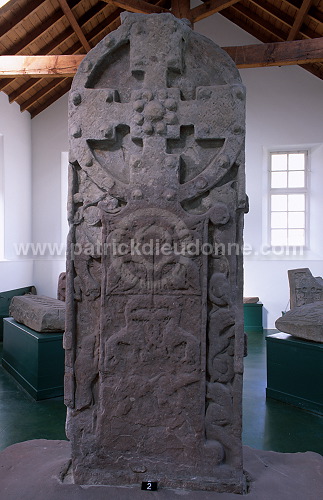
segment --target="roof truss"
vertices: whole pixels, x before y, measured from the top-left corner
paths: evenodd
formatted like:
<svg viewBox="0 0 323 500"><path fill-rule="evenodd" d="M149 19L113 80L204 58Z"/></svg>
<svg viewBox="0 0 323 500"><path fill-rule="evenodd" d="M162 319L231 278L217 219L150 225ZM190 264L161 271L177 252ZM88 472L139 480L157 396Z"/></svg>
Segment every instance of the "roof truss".
<svg viewBox="0 0 323 500"><path fill-rule="evenodd" d="M34 117L68 90L79 62L89 50L111 31L119 27L121 10L145 13L156 13L170 12L180 18L187 18L193 24L215 13L220 13L258 39L264 44L241 47L229 47L225 48L240 68L258 67L293 64L298 64L323 80L323 0L208 0L191 9L190 0L11 0L0 9L0 87L9 97L10 102L17 101L22 110L28 110Z"/></svg>
<svg viewBox="0 0 323 500"><path fill-rule="evenodd" d="M323 37L316 39L298 40L294 41L251 45L247 46L242 46L224 47L224 49L234 61L238 68L252 68L274 66L281 66L299 64L319 63L323 62ZM7 76L13 77L26 76L34 78L51 76L53 78L65 78L74 76L80 63L84 59L85 55L38 56L0 56L0 77Z"/></svg>

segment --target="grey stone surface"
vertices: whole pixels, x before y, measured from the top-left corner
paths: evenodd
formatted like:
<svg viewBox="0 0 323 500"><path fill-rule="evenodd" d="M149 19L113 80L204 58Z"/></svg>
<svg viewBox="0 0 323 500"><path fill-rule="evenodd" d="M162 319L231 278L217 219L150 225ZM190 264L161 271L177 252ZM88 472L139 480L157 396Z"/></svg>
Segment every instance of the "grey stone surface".
<svg viewBox="0 0 323 500"><path fill-rule="evenodd" d="M18 322L38 332L61 332L65 330L65 303L59 300L45 296L39 295L25 295L23 296L16 296L12 299L9 310L10 315Z"/></svg>
<svg viewBox="0 0 323 500"><path fill-rule="evenodd" d="M68 471L71 456L69 443L65 441L34 440L16 444L9 447L0 453L0 482L1 500L137 500L178 500L182 498L186 500L237 500L244 498L251 500L318 500L322 498L323 484L323 457L315 452L297 453L279 453L252 449L248 447L243 447L244 463L249 481L249 493L243 497L230 493L222 493L161 488L154 492L141 491L139 483L129 487L95 486L85 486L74 484Z"/></svg>
<svg viewBox="0 0 323 500"><path fill-rule="evenodd" d="M243 299L243 303L245 304L249 304L252 303L250 304L258 303L259 301L259 297L244 297Z"/></svg>
<svg viewBox="0 0 323 500"><path fill-rule="evenodd" d="M303 339L319 342L323 343L323 301L315 302L296 307L287 312L281 317L277 319L275 325L277 329L281 331Z"/></svg>
<svg viewBox="0 0 323 500"><path fill-rule="evenodd" d="M309 268L299 268L297 269L293 269L288 271L289 284L290 288L290 308L301 306L318 301L323 301L323 279L320 277L314 277Z"/></svg>
<svg viewBox="0 0 323 500"><path fill-rule="evenodd" d="M61 272L58 279L57 298L58 300L65 301L66 299L66 272Z"/></svg>
<svg viewBox="0 0 323 500"><path fill-rule="evenodd" d="M169 14L151 15L123 14L122 27L109 35L88 54L80 66L70 92L69 117L71 180L68 218L71 225L67 278L66 384L65 396L68 407L67 433L72 445L73 472L77 484L125 485L155 479L164 487L242 492L245 484L242 463L241 425L241 399L244 345L242 281L242 243L243 213L246 209L244 177L245 91L236 68L226 53L209 40L193 32L188 25Z"/></svg>

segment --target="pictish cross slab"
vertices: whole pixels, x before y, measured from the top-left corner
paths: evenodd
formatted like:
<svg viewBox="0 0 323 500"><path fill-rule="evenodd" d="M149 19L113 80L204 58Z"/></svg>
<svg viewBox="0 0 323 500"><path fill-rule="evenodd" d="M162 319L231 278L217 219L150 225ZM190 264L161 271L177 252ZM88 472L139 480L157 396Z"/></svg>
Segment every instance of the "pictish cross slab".
<svg viewBox="0 0 323 500"><path fill-rule="evenodd" d="M236 124L241 122L240 118L234 110L234 99L244 99L244 88L239 85L200 86L195 88L195 99L183 100L179 88L169 86L169 74L174 73L181 74L183 70L183 39L168 26L165 38L175 39L176 51L169 52L169 44L165 43L151 61L145 50L145 45L149 44L150 33L140 26L134 25L130 48L130 69L135 83L140 89L132 91L129 102L124 102L123 95L113 88L99 89L86 88L72 97L75 110L74 128L70 131L78 160L83 168L94 178L99 175L112 194L119 196L123 195L127 200L160 197L169 201L190 199L213 187L233 164L243 139L244 130ZM199 175L181 186L179 179L180 156L168 152L167 144L169 140L179 140L181 136L181 128L188 126L194 126L194 140L201 141L220 140L224 146L216 151L215 156ZM142 146L142 153L131 154L129 164L131 189L118 180L110 178L108 171L103 172L98 160L90 147L91 142L106 144L108 150L116 144L118 127L127 127L132 140ZM78 113L84 106L97 111L88 119L82 120L82 112ZM109 163L109 154L107 150L106 162ZM169 185L164 185L167 178ZM145 36L145 44L141 42Z"/></svg>
<svg viewBox="0 0 323 500"><path fill-rule="evenodd" d="M177 19L170 13L146 15L123 13L121 27L111 33L86 55L73 82L69 107L70 159L69 220L71 224L69 242L67 298L68 312L65 335L66 357L66 400L70 409L66 427L72 447L73 478L76 484L104 484L128 486L155 478L162 488L181 488L243 494L246 482L242 463L241 428L242 365L244 345L242 296L243 287L242 242L243 213L246 203L244 184L244 91L238 71L226 53L211 41L192 31L185 21Z"/></svg>

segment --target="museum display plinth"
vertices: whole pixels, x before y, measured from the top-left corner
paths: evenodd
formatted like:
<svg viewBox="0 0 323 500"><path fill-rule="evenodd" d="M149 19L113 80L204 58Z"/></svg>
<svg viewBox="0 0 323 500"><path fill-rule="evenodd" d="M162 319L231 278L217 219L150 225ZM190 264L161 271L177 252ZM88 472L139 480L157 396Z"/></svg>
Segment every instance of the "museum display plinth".
<svg viewBox="0 0 323 500"><path fill-rule="evenodd" d="M323 344L311 341L303 340L291 335L283 333L277 333L266 337L267 345L267 386L266 393L268 397L284 402L315 413L323 414L323 387L322 383L323 375Z"/></svg>
<svg viewBox="0 0 323 500"><path fill-rule="evenodd" d="M11 318L5 318L4 322L3 345L3 352L2 365L21 385L33 398L37 400L46 399L63 395L64 359L64 352L62 344L63 333L39 333L15 321Z"/></svg>
<svg viewBox="0 0 323 500"><path fill-rule="evenodd" d="M251 303L249 304L244 304L244 329L246 333L251 333L256 332L262 333L263 331L262 312L263 304L259 303Z"/></svg>

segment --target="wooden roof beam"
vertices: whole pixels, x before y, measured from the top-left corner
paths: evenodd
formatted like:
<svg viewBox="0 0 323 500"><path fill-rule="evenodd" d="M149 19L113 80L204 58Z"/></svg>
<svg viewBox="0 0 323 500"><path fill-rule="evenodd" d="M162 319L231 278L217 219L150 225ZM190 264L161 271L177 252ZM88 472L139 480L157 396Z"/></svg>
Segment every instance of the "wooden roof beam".
<svg viewBox="0 0 323 500"><path fill-rule="evenodd" d="M274 5L270 2L266 0L248 0L257 7L261 9L272 17L285 25L287 30L290 31L294 23L295 18L296 17L286 13ZM318 34L312 29L303 23L298 33L310 38L317 38Z"/></svg>
<svg viewBox="0 0 323 500"><path fill-rule="evenodd" d="M4 15L6 13L15 7L16 1L17 0L10 0L0 8L0 16Z"/></svg>
<svg viewBox="0 0 323 500"><path fill-rule="evenodd" d="M84 34L78 22L75 17L66 0L58 0L59 4L60 4L61 8L69 22L75 33L79 39L86 52L88 52L92 49Z"/></svg>
<svg viewBox="0 0 323 500"><path fill-rule="evenodd" d="M59 45L67 40L71 36L75 33L70 25L68 28L67 28L57 36L49 41L46 45L39 50L35 55L50 55L55 50L59 51ZM28 80L28 81L13 91L8 94L9 102L13 102L23 94L39 82L41 78L34 78ZM96 15L108 6L102 2L95 5L81 16L78 21L81 26L85 25ZM109 22L109 18L110 19L114 20L115 16L119 16L120 10L118 8L114 16L111 15L106 18L106 22ZM77 51L70 48L62 54L72 54ZM88 36L91 43L91 33ZM78 44L77 49L78 51L81 47Z"/></svg>
<svg viewBox="0 0 323 500"><path fill-rule="evenodd" d="M264 43L278 42L277 38L274 34L269 32L259 25L260 30L252 26L243 19L237 16L236 12L235 7L231 7L231 8L224 10L221 14L228 19L236 24L250 34L258 39ZM310 64L302 65L300 66L313 74L319 78L323 80L322 70L317 69L317 65L309 63Z"/></svg>
<svg viewBox="0 0 323 500"><path fill-rule="evenodd" d="M2 78L4 79L0 79L0 91L2 91L2 89L3 89L8 85L14 81L14 78Z"/></svg>
<svg viewBox="0 0 323 500"><path fill-rule="evenodd" d="M168 9L163 8L158 5L151 4L143 0L103 0L108 3L116 6L128 11L136 13L145 13L143 14L160 13L169 12Z"/></svg>
<svg viewBox="0 0 323 500"><path fill-rule="evenodd" d="M58 87L62 88L62 81L71 81L67 78L62 80L59 78L54 78L31 97L20 104L22 110L26 109L31 112L32 118L34 113L38 114L38 106L35 111L35 106L37 106L37 101L41 99L52 90L54 90ZM95 38L103 31L107 30L111 31L117 27L120 23L120 17L121 9L118 8L88 33L89 41L94 44ZM73 46L67 50L71 51L75 56L82 47L79 41L76 41ZM40 78L30 79L31 82L48 81L46 78ZM78 56L83 59L85 56L82 54ZM45 106L41 111L47 107Z"/></svg>
<svg viewBox="0 0 323 500"><path fill-rule="evenodd" d="M224 47L224 49L233 59L239 68L249 68L273 66L280 66L296 64L314 63L323 62L323 36L321 38L262 44L232 47ZM55 78L70 77L74 76L79 65L85 56L84 54L74 55L42 56L0 56L0 77L12 76L47 77Z"/></svg>
<svg viewBox="0 0 323 500"><path fill-rule="evenodd" d="M56 79L50 82L44 87L41 88L41 89L28 99L23 102L20 106L21 113L22 112L26 110L34 104L39 99L43 97L53 90L54 87L59 84L63 82L64 82L65 78L59 78L61 79ZM52 83L54 82L55 84Z"/></svg>
<svg viewBox="0 0 323 500"><path fill-rule="evenodd" d="M34 77L45 76L53 78L72 77L75 75L76 69L85 56L86 55L65 55L27 56L5 56L0 56L0 77L15 76L13 77L25 76Z"/></svg>
<svg viewBox="0 0 323 500"><path fill-rule="evenodd" d="M25 36L21 39L17 41L14 45L7 49L1 51L2 54L10 55L14 55L18 54L32 43L41 36L51 27L65 15L59 7L53 14L49 16L42 22L37 25L31 32L27 32ZM71 0L72 7L73 7L80 3L81 0Z"/></svg>
<svg viewBox="0 0 323 500"><path fill-rule="evenodd" d="M261 9L272 17L277 21L277 20L282 23L286 25L289 30L293 24L294 20L294 17L286 13L280 9L274 4L272 4L272 2L265 0L248 0L257 7Z"/></svg>
<svg viewBox="0 0 323 500"><path fill-rule="evenodd" d="M44 0L29 0L29 2L23 7L18 10L13 12L9 19L5 19L0 22L0 38L4 35L11 29L22 21L31 13L35 10L42 4ZM0 9L0 14L2 15L4 14L3 9L8 5L13 3L10 2ZM14 5L11 5L10 10L14 8Z"/></svg>
<svg viewBox="0 0 323 500"><path fill-rule="evenodd" d="M250 9L238 4L233 6L230 10L244 16L247 20L252 21L257 25L261 27L261 29L269 33L272 38L272 41L285 41L287 36L285 32L279 29L273 24L267 21ZM252 35L256 37L258 35ZM225 15L226 10L223 14ZM240 24L237 22L238 26Z"/></svg>
<svg viewBox="0 0 323 500"><path fill-rule="evenodd" d="M192 9L190 13L191 15L191 19L193 23L197 22L211 15L221 11L239 2L241 0L210 0Z"/></svg>
<svg viewBox="0 0 323 500"><path fill-rule="evenodd" d="M171 5L171 11L173 15L179 18L185 18L191 20L190 0L172 0Z"/></svg>
<svg viewBox="0 0 323 500"><path fill-rule="evenodd" d="M73 28L69 26L57 36L51 40L38 51L37 51L35 55L51 55L52 51L60 52L59 47L61 43L65 42L68 38L74 34ZM107 8L107 4L101 2L92 7L81 16L78 21L81 26L85 25L92 20L92 18L102 11ZM9 102L12 102L19 98L21 94L23 94L32 87L37 84L40 78L33 78L8 94ZM119 8L114 13L105 18L105 22L108 23L112 21L117 17L118 17L121 11ZM75 54L82 46L78 40L76 50L72 50L75 45L72 47L67 49L63 54ZM91 43L92 36L91 35L92 31L88 34L89 42ZM12 79L10 83L14 81Z"/></svg>
<svg viewBox="0 0 323 500"><path fill-rule="evenodd" d="M319 62L323 62L323 37L321 38L261 44L232 47L223 47L235 62L238 68L252 68L274 66L280 66L300 64Z"/></svg>
<svg viewBox="0 0 323 500"><path fill-rule="evenodd" d="M69 91L72 83L72 79L65 79L66 83L62 83L62 84L61 88L57 91L56 91L55 95L50 96L48 99L34 109L30 109L31 117L32 118L33 118L52 104L59 98L61 97Z"/></svg>
<svg viewBox="0 0 323 500"><path fill-rule="evenodd" d="M303 0L302 4L298 12L293 25L288 36L287 40L290 41L295 40L304 21L311 6L313 2L313 0Z"/></svg>
<svg viewBox="0 0 323 500"><path fill-rule="evenodd" d="M322 10L320 10L314 5L312 5L309 10L308 15L310 18L316 22L318 21L322 23L323 21L323 14ZM300 2L296 0L283 0L284 3L286 3L291 6L296 10L296 14L298 13L297 12L300 7Z"/></svg>

